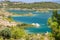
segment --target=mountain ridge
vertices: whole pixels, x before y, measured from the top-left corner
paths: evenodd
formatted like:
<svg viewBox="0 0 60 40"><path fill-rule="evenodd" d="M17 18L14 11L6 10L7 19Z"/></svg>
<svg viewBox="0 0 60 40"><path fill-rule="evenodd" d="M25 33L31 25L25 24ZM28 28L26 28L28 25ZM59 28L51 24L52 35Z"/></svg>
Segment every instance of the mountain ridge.
<svg viewBox="0 0 60 40"><path fill-rule="evenodd" d="M26 3L14 2L5 2L9 5L5 6L8 8L23 8L32 9L33 8L38 9L42 9L46 8L51 9L60 9L60 4L59 3L51 2L38 2L30 3Z"/></svg>

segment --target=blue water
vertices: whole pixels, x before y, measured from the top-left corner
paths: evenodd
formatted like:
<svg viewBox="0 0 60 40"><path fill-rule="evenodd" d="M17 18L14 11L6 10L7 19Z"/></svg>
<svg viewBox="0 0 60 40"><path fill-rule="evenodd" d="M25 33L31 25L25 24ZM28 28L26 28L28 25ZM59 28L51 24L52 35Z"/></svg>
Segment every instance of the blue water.
<svg viewBox="0 0 60 40"><path fill-rule="evenodd" d="M9 10L9 12L18 13L16 14L21 14L32 13L37 15L33 16L21 16L17 17L16 15L16 17L12 17L15 21L20 22L31 24L33 23L37 23L41 25L39 28L34 27L30 28L31 27L24 29L28 31L28 33L44 33L48 32L46 31L51 32L51 30L52 29L48 28L47 22L48 18L52 16L52 11L44 12L38 12L31 10L33 11L23 10Z"/></svg>

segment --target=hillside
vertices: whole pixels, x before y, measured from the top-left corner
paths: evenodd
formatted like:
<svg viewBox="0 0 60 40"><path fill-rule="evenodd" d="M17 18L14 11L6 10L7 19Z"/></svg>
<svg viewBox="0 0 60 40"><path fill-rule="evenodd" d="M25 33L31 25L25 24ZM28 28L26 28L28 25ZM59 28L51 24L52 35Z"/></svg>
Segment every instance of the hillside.
<svg viewBox="0 0 60 40"><path fill-rule="evenodd" d="M5 6L8 8L24 8L33 9L31 8L40 9L48 8L51 9L60 9L60 4L51 2L40 2L30 3L26 3L14 2L5 2L9 5Z"/></svg>

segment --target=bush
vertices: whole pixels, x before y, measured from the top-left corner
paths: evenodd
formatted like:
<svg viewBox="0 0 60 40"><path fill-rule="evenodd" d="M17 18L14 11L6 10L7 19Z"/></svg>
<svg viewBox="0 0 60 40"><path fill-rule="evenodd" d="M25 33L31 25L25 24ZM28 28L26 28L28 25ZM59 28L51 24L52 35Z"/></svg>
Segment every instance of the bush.
<svg viewBox="0 0 60 40"><path fill-rule="evenodd" d="M10 28L6 28L3 30L1 30L0 35L4 38L10 39L9 38L11 37L11 33L9 29Z"/></svg>
<svg viewBox="0 0 60 40"><path fill-rule="evenodd" d="M10 38L10 40L14 40L14 38Z"/></svg>
<svg viewBox="0 0 60 40"><path fill-rule="evenodd" d="M52 19L50 17L48 20L48 25L51 25L52 21Z"/></svg>
<svg viewBox="0 0 60 40"><path fill-rule="evenodd" d="M24 30L17 27L12 27L11 30L11 34L12 32L11 36L12 38L17 39L18 39L25 36L25 34Z"/></svg>
<svg viewBox="0 0 60 40"><path fill-rule="evenodd" d="M3 40L2 36L1 38L0 36L0 40Z"/></svg>

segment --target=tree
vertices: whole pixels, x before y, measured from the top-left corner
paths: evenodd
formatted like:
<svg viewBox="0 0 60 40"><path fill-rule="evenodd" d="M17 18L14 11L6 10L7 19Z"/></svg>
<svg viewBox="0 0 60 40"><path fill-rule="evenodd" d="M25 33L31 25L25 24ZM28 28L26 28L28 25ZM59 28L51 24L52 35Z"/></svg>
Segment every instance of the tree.
<svg viewBox="0 0 60 40"><path fill-rule="evenodd" d="M49 23L52 30L52 34L55 39L56 40L60 40L60 25L58 21L56 20L58 20L57 17L58 17L57 10L53 11L52 19L50 20L53 21Z"/></svg>
<svg viewBox="0 0 60 40"><path fill-rule="evenodd" d="M58 11L57 10L53 10L53 15L51 16L56 17L58 16Z"/></svg>
<svg viewBox="0 0 60 40"><path fill-rule="evenodd" d="M9 39L11 37L11 33L9 29L10 28L6 28L0 32L0 34L5 40L5 38Z"/></svg>

